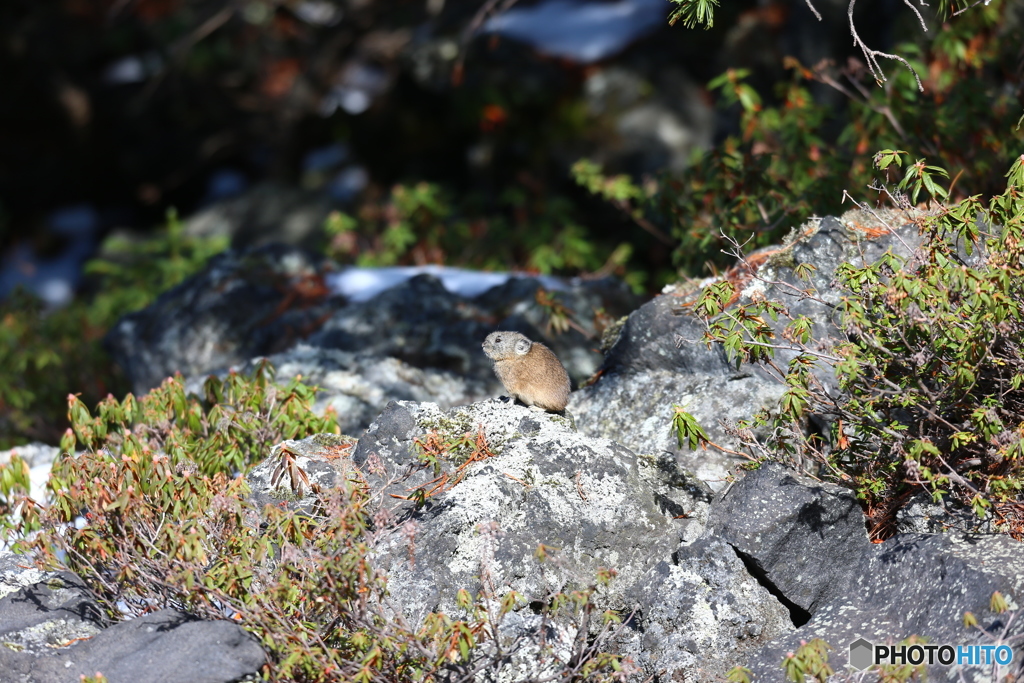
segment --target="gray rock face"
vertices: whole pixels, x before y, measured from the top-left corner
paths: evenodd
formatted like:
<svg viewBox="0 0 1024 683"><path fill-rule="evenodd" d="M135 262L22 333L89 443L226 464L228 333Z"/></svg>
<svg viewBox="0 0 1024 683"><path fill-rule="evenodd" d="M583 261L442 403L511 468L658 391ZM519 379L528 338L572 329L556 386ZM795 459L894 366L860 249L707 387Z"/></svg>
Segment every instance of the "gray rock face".
<svg viewBox="0 0 1024 683"><path fill-rule="evenodd" d="M71 683L83 675L103 674L110 683L134 683L138 681L173 683L184 680L205 683L227 683L257 676L266 659L262 650L248 634L236 624L224 621L199 621L172 610L162 610L114 626L69 647L42 654L0 652L0 663L4 668L6 681L13 683Z"/></svg>
<svg viewBox="0 0 1024 683"><path fill-rule="evenodd" d="M821 606L837 596L847 582L852 566L865 549L871 546L865 527L864 516L854 494L847 489L811 481L777 464L768 464L748 474L726 491L713 506L705 536L726 542L748 561L750 569L777 592L798 616L794 619L801 624Z"/></svg>
<svg viewBox="0 0 1024 683"><path fill-rule="evenodd" d="M412 517L418 528L415 561L410 565L405 534L396 533L381 554L381 567L388 571L391 594L419 616L440 606L453 605L457 589L479 590L482 564L495 578L495 583L515 590L532 600L542 600L548 590L575 589L589 585L597 568L615 566L623 582L635 582L654 557L667 557L679 540L673 521L659 510L652 495L643 493L637 457L614 442L581 438L558 418L539 415L521 407L494 400L446 415L433 405L403 404L423 433L443 426L444 419L465 420L468 425L481 424L496 456L470 466L461 482L427 504ZM557 548L565 564L542 570L532 558L540 543ZM486 532L478 526L495 524L500 531Z"/></svg>
<svg viewBox="0 0 1024 683"><path fill-rule="evenodd" d="M631 587L630 594L635 600L637 629L620 638L619 647L641 666L645 673L658 675L660 680L720 681L739 659L763 646L767 638L792 632L793 627L786 609L748 573L742 561L728 544L710 537L679 549L671 561L663 561L652 567L642 579Z"/></svg>
<svg viewBox="0 0 1024 683"><path fill-rule="evenodd" d="M1007 616L990 613L989 604L993 592L999 591L1018 607L1024 590L1024 554L1019 543L1006 536L954 534L901 534L879 545L868 541L863 516L852 493L837 487L814 482L773 465L749 473L713 503L704 539L727 543L735 549L755 577L792 610L797 628L750 655L747 664L761 680L778 680L782 658L812 638L822 638L835 649L829 661L837 671L846 665L849 645L861 637L875 644L896 643L915 634L935 644L990 643L981 633L963 628L962 617L967 610L977 615L982 626L995 633L1008 624ZM967 680L988 680L986 672L968 667L963 670ZM929 676L942 680L950 671L938 666L929 668ZM1006 636L1024 634L1024 623L1014 622Z"/></svg>
<svg viewBox="0 0 1024 683"><path fill-rule="evenodd" d="M235 623L226 621L199 621L174 610L164 610L106 628L102 611L76 576L62 573L6 594L0 601L0 677L6 683L70 683L79 681L82 675L93 676L100 672L112 683L199 681L206 683L225 683L256 675L265 661L265 655L254 639ZM10 560L10 553L0 552L0 567ZM17 582L23 583L30 577L25 573ZM5 583L11 578L5 571Z"/></svg>
<svg viewBox="0 0 1024 683"><path fill-rule="evenodd" d="M435 404L391 403L361 439L353 455L385 507L393 529L378 538L374 563L387 572L392 601L413 622L438 609L455 613L455 595L460 588L475 594L486 587L497 598L514 589L530 604L544 605L552 592L580 589L593 584L598 567L613 567L618 573L610 588L597 594L601 609L613 609L632 619L615 641L646 673L665 672L707 682L728 669L728 658L792 629L788 611L751 577L733 549L718 541L696 541L707 517L712 492L694 476L678 469L674 459L640 457L613 441L580 435L569 420L498 400L442 411ZM462 467L444 460L439 471L421 468L415 441L423 443L433 431L443 441L466 433L475 434L481 425L493 456ZM524 607L502 625L509 636L530 637L537 618ZM439 476L457 484L440 489L420 506L393 497L436 486ZM550 548L548 561L539 564L533 555L541 543ZM511 670L535 673L521 657Z"/></svg>

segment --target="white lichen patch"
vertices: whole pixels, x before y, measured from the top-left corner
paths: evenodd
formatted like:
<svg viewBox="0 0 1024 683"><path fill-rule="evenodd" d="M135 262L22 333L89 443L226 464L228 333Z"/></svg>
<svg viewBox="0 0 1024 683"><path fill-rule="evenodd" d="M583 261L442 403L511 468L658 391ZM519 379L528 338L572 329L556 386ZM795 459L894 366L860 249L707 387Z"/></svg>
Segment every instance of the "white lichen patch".
<svg viewBox="0 0 1024 683"><path fill-rule="evenodd" d="M4 645L13 650L37 653L46 651L50 649L67 647L81 639L97 635L102 630L96 625L87 621L58 618L49 620L25 628L20 630L7 633L4 637Z"/></svg>

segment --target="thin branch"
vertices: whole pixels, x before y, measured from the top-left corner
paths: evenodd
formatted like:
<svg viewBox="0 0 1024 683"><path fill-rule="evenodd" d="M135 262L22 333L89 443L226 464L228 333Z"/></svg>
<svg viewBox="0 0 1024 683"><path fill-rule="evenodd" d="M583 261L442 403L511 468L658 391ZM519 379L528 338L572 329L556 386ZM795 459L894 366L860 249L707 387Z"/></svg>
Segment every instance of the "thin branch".
<svg viewBox="0 0 1024 683"><path fill-rule="evenodd" d="M850 31L854 41L854 45L860 48L866 60L868 69L878 82L886 82L887 80L876 58L881 57L900 62L912 73L917 83L920 92L924 92L923 85L919 76L911 64L901 56L870 49L862 40L856 30L853 15L856 0L850 0L848 7L848 15Z"/></svg>
<svg viewBox="0 0 1024 683"><path fill-rule="evenodd" d="M958 11L954 12L952 16L957 16L981 4L987 4L992 0L977 0L974 3Z"/></svg>
<svg viewBox="0 0 1024 683"><path fill-rule="evenodd" d="M822 21L822 17L820 13L814 6L810 0L805 0L807 5L810 10L819 21Z"/></svg>

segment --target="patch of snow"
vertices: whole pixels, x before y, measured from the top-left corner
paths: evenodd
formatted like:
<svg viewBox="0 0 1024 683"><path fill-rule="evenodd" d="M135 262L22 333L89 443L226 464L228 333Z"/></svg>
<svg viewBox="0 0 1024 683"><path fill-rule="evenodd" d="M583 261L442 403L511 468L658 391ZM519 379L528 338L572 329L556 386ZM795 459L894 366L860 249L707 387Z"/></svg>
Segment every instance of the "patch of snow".
<svg viewBox="0 0 1024 683"><path fill-rule="evenodd" d="M621 0L610 2L598 2L583 0L549 0L531 7L515 8L490 19L483 25L482 32L498 34L527 43L539 51L552 56L566 58L583 64L600 61L621 51L638 39L666 24L670 7L665 0Z"/></svg>
<svg viewBox="0 0 1024 683"><path fill-rule="evenodd" d="M381 292L402 283L415 276L426 273L437 277L450 292L468 298L477 296L494 287L506 283L510 278L535 277L547 290L567 290L567 282L557 277L540 275L536 276L518 274L475 271L436 265L420 266L370 268L352 267L326 276L325 280L333 292L342 295L355 302L367 301Z"/></svg>

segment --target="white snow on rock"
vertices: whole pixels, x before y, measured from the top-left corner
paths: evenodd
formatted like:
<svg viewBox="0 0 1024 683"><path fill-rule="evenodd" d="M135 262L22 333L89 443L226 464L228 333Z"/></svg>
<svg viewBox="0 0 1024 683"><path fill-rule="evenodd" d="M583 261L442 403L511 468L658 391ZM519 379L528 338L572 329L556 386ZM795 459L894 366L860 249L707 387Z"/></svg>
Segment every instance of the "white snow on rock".
<svg viewBox="0 0 1024 683"><path fill-rule="evenodd" d="M641 37L667 24L670 5L666 0L621 0L610 2L599 2L584 0L549 0L530 7L515 8L491 18L482 27L482 33L494 33L521 41L548 55L569 59L584 64L600 61L619 52Z"/></svg>
<svg viewBox="0 0 1024 683"><path fill-rule="evenodd" d="M327 275L324 280L334 293L343 295L353 302L367 301L383 291L400 284L413 277L425 273L437 277L449 292L468 298L478 296L493 287L504 284L511 278L532 277L539 280L547 290L564 290L569 287L565 280L550 276L476 271L435 265L420 266L367 268L352 267Z"/></svg>

